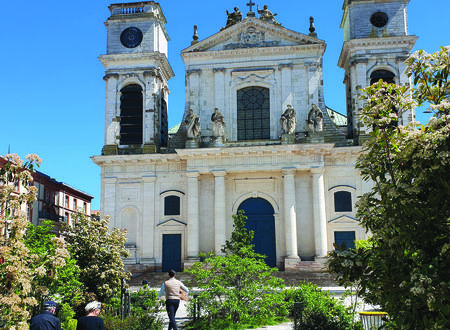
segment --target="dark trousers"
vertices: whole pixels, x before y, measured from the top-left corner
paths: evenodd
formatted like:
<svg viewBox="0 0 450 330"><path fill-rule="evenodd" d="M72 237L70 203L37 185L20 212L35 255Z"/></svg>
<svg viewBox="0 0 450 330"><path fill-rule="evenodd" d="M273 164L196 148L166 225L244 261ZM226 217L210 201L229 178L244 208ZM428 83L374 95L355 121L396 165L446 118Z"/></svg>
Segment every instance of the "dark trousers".
<svg viewBox="0 0 450 330"><path fill-rule="evenodd" d="M175 317L177 310L179 306L180 300L178 299L169 299L167 300L166 301L166 309L168 314L169 320L169 325L168 330L176 330L178 329L176 324Z"/></svg>

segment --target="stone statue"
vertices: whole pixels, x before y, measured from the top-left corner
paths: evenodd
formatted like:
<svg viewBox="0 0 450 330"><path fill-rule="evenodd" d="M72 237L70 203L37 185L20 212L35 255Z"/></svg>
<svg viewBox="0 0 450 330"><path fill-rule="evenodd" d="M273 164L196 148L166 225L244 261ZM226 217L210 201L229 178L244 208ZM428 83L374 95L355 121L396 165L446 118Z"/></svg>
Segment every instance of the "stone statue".
<svg viewBox="0 0 450 330"><path fill-rule="evenodd" d="M234 7L234 12L230 13L226 9L227 16L228 16L226 24L226 28L239 22L242 21L242 14L239 10L238 7Z"/></svg>
<svg viewBox="0 0 450 330"><path fill-rule="evenodd" d="M284 134L294 134L297 122L296 115L296 111L291 105L287 105L287 108L281 116L280 121L281 126L283 135Z"/></svg>
<svg viewBox="0 0 450 330"><path fill-rule="evenodd" d="M200 132L200 122L198 116L194 113L192 109L189 109L188 115L186 117L184 123L186 125L187 135L188 139L193 139L197 138Z"/></svg>
<svg viewBox="0 0 450 330"><path fill-rule="evenodd" d="M213 113L211 117L213 132L214 137L224 137L225 135L225 128L226 126L223 115L219 112L218 108L215 108Z"/></svg>
<svg viewBox="0 0 450 330"><path fill-rule="evenodd" d="M264 5L262 10L260 10L258 4L257 7L257 11L260 15L260 17L259 19L263 21L275 24L278 24L275 18L275 16L278 14L271 14L273 13L269 10L267 5Z"/></svg>
<svg viewBox="0 0 450 330"><path fill-rule="evenodd" d="M322 112L318 106L314 104L312 104L312 108L309 113L308 115L308 119L306 121L309 132L313 134L315 134L323 131L323 118L324 116Z"/></svg>

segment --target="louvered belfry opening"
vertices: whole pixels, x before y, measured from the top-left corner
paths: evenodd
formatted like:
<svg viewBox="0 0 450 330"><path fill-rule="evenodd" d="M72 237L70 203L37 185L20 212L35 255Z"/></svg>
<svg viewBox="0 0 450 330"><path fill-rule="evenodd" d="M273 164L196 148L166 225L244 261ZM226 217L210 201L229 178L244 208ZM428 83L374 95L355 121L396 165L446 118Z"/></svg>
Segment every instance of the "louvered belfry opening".
<svg viewBox="0 0 450 330"><path fill-rule="evenodd" d="M384 82L389 83L395 83L394 78L395 78L395 74L387 70L377 70L373 72L372 73L370 77L370 83L371 85L378 82L380 79Z"/></svg>
<svg viewBox="0 0 450 330"><path fill-rule="evenodd" d="M120 110L120 145L142 145L143 141L143 103L142 88L136 84L132 84L121 89Z"/></svg>
<svg viewBox="0 0 450 330"><path fill-rule="evenodd" d="M162 98L161 105L161 113L160 134L160 146L165 148L168 144L168 116L167 105L166 101Z"/></svg>
<svg viewBox="0 0 450 330"><path fill-rule="evenodd" d="M237 130L238 140L240 141L261 140L270 139L270 104L269 89L267 88L254 86L241 89L237 91Z"/></svg>

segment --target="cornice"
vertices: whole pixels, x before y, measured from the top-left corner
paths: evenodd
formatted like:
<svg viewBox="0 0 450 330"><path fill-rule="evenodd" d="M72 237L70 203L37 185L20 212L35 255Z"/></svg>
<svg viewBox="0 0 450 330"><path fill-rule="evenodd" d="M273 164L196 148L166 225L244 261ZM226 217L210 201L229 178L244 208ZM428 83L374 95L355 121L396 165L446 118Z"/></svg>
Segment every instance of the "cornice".
<svg viewBox="0 0 450 330"><path fill-rule="evenodd" d="M344 41L338 63L338 66L344 69L349 59L349 53L361 50L385 48L387 47L392 48L392 46L406 46L409 54L412 49L414 45L418 38L418 37L411 35L406 36L387 37L375 38L368 38L352 39L345 42Z"/></svg>
<svg viewBox="0 0 450 330"><path fill-rule="evenodd" d="M111 67L109 66L116 65L133 66L135 69L136 62L143 63L147 63L151 61L155 61L159 63L166 80L168 80L174 76L174 73L166 56L164 53L155 52L153 53L135 53L113 54L105 54L100 56L99 59L107 71Z"/></svg>
<svg viewBox="0 0 450 330"><path fill-rule="evenodd" d="M170 162L175 163L180 161L180 157L176 154L140 154L138 155L107 155L91 156L91 160L96 164L100 166L117 165L137 164L144 163L148 164L149 163L153 164L162 163L166 163Z"/></svg>
<svg viewBox="0 0 450 330"><path fill-rule="evenodd" d="M212 58L217 59L221 57L226 58L234 57L239 56L249 56L274 55L272 54L281 55L292 55L293 53L297 53L311 51L319 52L322 54L324 53L326 46L325 44L310 44L306 45L302 45L280 46L272 47L250 48L240 48L228 50L218 50L210 51L194 52L190 52L182 53L181 55L183 59L201 58Z"/></svg>
<svg viewBox="0 0 450 330"><path fill-rule="evenodd" d="M217 44L224 42L242 31L245 31L248 27L253 26L261 29L267 32L271 32L287 39L306 44L320 44L325 45L324 41L280 26L269 23L265 23L257 18L250 17L246 17L243 21L225 29L185 49L181 52L182 54L192 52L202 52L206 49L210 48Z"/></svg>
<svg viewBox="0 0 450 330"><path fill-rule="evenodd" d="M293 145L281 145L273 146L275 145L265 146L240 147L218 148L208 148L186 149L177 149L176 151L180 158L181 159L186 160L194 158L208 158L212 157L215 158L219 156L222 157L226 157L242 155L265 155L270 154L272 155L277 154L281 154L285 155L287 153L313 155L311 154L329 155L334 148L334 144L297 144Z"/></svg>

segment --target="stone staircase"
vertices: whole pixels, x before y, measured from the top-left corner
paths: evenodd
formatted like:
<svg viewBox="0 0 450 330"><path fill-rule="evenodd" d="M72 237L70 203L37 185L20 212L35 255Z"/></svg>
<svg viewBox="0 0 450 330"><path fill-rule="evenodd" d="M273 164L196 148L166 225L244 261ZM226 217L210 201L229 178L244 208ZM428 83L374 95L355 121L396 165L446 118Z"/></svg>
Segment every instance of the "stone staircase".
<svg viewBox="0 0 450 330"><path fill-rule="evenodd" d="M274 275L281 278L285 281L285 286L295 286L302 282L309 282L322 287L335 287L339 285L335 282L334 282L330 274L326 273L322 268L321 264L314 261L301 261L294 270L286 271L280 271ZM127 283L131 286L141 286L144 280L148 281L150 287L160 287L161 285L168 277L167 273L163 272L146 272L144 273L138 273L134 274L132 279ZM195 287L196 283L191 276L184 272L178 272L176 278L191 287Z"/></svg>

